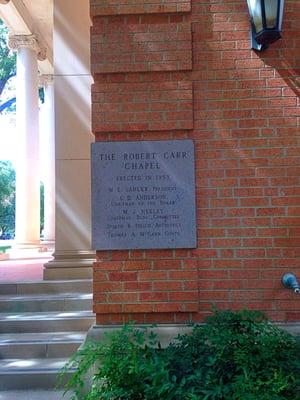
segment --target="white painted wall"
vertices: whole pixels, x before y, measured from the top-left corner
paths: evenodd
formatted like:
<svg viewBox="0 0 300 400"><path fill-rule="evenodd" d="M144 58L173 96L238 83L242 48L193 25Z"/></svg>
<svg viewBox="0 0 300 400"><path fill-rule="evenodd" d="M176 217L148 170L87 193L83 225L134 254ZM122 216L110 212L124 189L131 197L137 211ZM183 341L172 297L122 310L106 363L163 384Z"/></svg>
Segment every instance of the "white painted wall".
<svg viewBox="0 0 300 400"><path fill-rule="evenodd" d="M56 251L85 250L90 249L90 234L91 230L90 213L90 145L92 141L91 126L91 118L90 87L91 83L90 68L90 36L89 2L81 0L54 0L54 62L55 88L56 174Z"/></svg>

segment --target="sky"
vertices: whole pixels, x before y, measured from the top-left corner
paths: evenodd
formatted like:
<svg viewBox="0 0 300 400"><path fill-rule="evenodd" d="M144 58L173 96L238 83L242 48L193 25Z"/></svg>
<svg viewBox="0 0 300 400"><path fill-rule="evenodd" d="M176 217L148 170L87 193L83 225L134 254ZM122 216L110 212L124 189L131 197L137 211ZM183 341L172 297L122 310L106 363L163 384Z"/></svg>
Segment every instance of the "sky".
<svg viewBox="0 0 300 400"><path fill-rule="evenodd" d="M18 138L16 126L16 115L14 111L3 111L0 115L0 160L10 160L15 167L16 165L17 150ZM8 100L16 96L16 77L12 77L7 83L2 93L1 94L0 103L3 103ZM42 178L43 176L45 167L43 163L43 158L40 161L40 172ZM40 146L44 145L41 142Z"/></svg>
<svg viewBox="0 0 300 400"><path fill-rule="evenodd" d="M0 160L10 160L16 168L17 149L16 147L18 142L17 131L16 126L15 113L4 114L4 115L0 113ZM40 172L41 180L43 180L44 175L46 166L43 162L43 157L40 160Z"/></svg>
<svg viewBox="0 0 300 400"><path fill-rule="evenodd" d="M0 115L0 160L11 160L15 164L16 153L15 149L16 149L17 138L15 124L15 116L16 115L12 114Z"/></svg>
<svg viewBox="0 0 300 400"><path fill-rule="evenodd" d="M0 160L10 160L14 163L16 155L15 146L17 142L16 129L15 112L4 112L0 114ZM12 78L6 85L4 90L1 95L1 103L6 101L15 96L16 90L16 85L15 78Z"/></svg>
<svg viewBox="0 0 300 400"><path fill-rule="evenodd" d="M4 112L0 114L0 160L10 160L16 167L17 148L18 138L16 124L16 113L12 111ZM16 95L16 85L15 78L12 78L7 86L4 90L1 95L1 102L8 100ZM43 176L45 166L43 164L43 160L39 160L41 161L40 170L41 176Z"/></svg>

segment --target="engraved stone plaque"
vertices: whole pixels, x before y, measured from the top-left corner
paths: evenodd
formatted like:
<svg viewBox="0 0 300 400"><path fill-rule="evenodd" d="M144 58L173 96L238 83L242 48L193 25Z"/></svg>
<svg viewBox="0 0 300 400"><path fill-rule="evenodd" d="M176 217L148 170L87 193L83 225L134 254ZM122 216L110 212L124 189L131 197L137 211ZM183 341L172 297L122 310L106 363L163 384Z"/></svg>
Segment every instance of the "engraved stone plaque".
<svg viewBox="0 0 300 400"><path fill-rule="evenodd" d="M196 244L195 187L194 160L194 145L192 140L173 140L167 141L109 142L97 142L92 144L92 244L94 249L101 250L146 249L195 248Z"/></svg>

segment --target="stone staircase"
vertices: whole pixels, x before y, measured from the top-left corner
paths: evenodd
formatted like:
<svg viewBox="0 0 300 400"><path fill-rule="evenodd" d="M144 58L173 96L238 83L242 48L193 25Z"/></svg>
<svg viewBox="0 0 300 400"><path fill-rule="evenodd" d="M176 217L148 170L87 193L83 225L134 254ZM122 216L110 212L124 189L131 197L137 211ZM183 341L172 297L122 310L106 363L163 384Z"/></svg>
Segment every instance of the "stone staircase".
<svg viewBox="0 0 300 400"><path fill-rule="evenodd" d="M75 281L50 281L0 284L0 391L15 390L22 390L51 389L56 385L57 373L84 340L88 329L95 321L94 316L91 311L92 307L92 280L77 280Z"/></svg>

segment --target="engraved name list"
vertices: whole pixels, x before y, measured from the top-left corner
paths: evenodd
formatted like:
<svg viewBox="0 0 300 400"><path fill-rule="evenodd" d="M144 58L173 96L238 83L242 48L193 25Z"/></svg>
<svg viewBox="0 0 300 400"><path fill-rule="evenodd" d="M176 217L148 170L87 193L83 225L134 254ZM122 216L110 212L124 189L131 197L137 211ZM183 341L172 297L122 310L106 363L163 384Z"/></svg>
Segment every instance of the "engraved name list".
<svg viewBox="0 0 300 400"><path fill-rule="evenodd" d="M102 250L178 248L196 248L194 148L192 140L175 140L168 141L110 142L97 142L92 145L92 241L94 249Z"/></svg>

